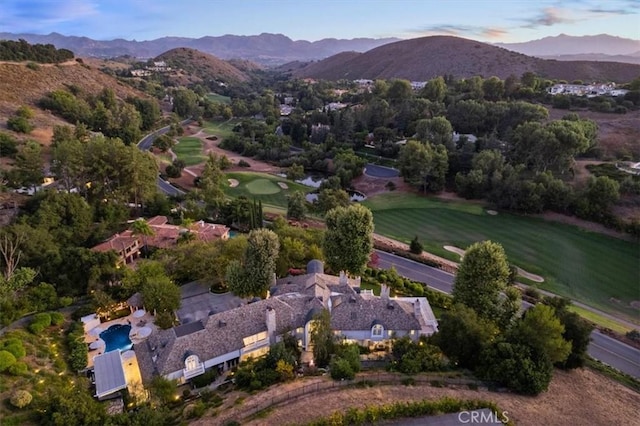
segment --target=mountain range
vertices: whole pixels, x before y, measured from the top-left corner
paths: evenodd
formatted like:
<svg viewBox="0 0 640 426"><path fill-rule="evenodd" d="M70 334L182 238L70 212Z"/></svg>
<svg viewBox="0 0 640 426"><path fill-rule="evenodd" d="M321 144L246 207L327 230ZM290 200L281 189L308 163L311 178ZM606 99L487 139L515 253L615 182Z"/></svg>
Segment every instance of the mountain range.
<svg viewBox="0 0 640 426"><path fill-rule="evenodd" d="M16 40L23 39L31 43L52 44L59 48L69 49L81 57L91 57L110 58L127 55L141 59L152 58L172 49L183 47L190 48L214 55L221 59L246 59L265 65L278 65L295 61L305 62L327 58L341 52L364 52L386 44L402 40L397 38L374 39L370 38L342 39L328 38L313 42L302 40L295 41L284 35L266 33L248 36L228 35L196 38L176 37L166 37L145 41L118 39L101 41L85 37L69 36L53 33L47 35L0 33L0 39ZM516 52L531 56L561 60L589 60L640 63L640 41L602 34L593 36L572 36L561 34L554 37L547 37L522 43L498 43L494 45Z"/></svg>
<svg viewBox="0 0 640 426"><path fill-rule="evenodd" d="M152 58L172 49L184 47L211 54L221 59L246 59L265 65L276 65L292 61L306 61L322 59L344 51L352 51L363 52L390 42L398 41L398 38L388 38L374 39L370 38L340 39L329 38L311 42L303 40L295 41L281 34L264 33L259 35L245 36L231 35L215 36L206 36L201 38L167 37L146 41L140 41L119 39L104 41L94 40L86 37L66 36L56 33L46 35L26 34L0 33L0 39L14 40L23 39L30 43L52 44L58 48L64 48L73 51L77 56L110 58L127 55L138 58Z"/></svg>

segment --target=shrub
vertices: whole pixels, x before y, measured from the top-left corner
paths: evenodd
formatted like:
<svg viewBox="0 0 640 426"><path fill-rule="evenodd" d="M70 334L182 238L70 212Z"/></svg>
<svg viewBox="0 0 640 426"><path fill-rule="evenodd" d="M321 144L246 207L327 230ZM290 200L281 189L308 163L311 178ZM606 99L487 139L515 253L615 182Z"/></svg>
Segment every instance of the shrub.
<svg viewBox="0 0 640 426"><path fill-rule="evenodd" d="M33 399L31 394L25 390L15 390L10 399L10 403L14 406L18 408L23 408L29 405Z"/></svg>
<svg viewBox="0 0 640 426"><path fill-rule="evenodd" d="M16 376L21 376L26 374L28 370L28 367L26 363L19 361L9 367L8 372L13 375Z"/></svg>
<svg viewBox="0 0 640 426"><path fill-rule="evenodd" d="M40 65L34 62L31 62L27 63L26 67L29 69L36 71L40 69Z"/></svg>
<svg viewBox="0 0 640 426"><path fill-rule="evenodd" d="M423 245L419 242L417 234L410 244L410 252L418 255L422 254L423 250Z"/></svg>
<svg viewBox="0 0 640 426"><path fill-rule="evenodd" d="M14 355L18 359L23 357L26 355L26 351L21 341L13 338L5 340L0 347L3 350L9 352Z"/></svg>
<svg viewBox="0 0 640 426"><path fill-rule="evenodd" d="M7 370L13 365L17 362L16 357L11 353L5 350L1 350L0 353L0 372L3 372Z"/></svg>
<svg viewBox="0 0 640 426"><path fill-rule="evenodd" d="M29 331L34 334L37 335L43 332L45 328L48 328L42 323L34 322L28 326Z"/></svg>
<svg viewBox="0 0 640 426"><path fill-rule="evenodd" d="M394 191L396 188L396 184L394 182L390 181L386 183L385 187L390 191Z"/></svg>
<svg viewBox="0 0 640 426"><path fill-rule="evenodd" d="M351 380L355 378L355 373L350 363L347 359L339 358L334 358L330 365L330 369L331 377L335 380L339 380L346 379Z"/></svg>
<svg viewBox="0 0 640 426"><path fill-rule="evenodd" d="M33 322L41 323L45 325L45 327L47 327L51 325L52 321L51 315L48 313L40 313L33 316Z"/></svg>
<svg viewBox="0 0 640 426"><path fill-rule="evenodd" d="M56 326L59 325L63 324L65 319L64 315L58 312L53 312L49 314L51 319L51 324Z"/></svg>
<svg viewBox="0 0 640 426"><path fill-rule="evenodd" d="M238 166L240 167L244 167L247 168L252 166L246 161L242 159L238 162Z"/></svg>
<svg viewBox="0 0 640 426"><path fill-rule="evenodd" d="M18 133L30 133L35 127L24 117L12 117L7 120L7 128L14 131Z"/></svg>

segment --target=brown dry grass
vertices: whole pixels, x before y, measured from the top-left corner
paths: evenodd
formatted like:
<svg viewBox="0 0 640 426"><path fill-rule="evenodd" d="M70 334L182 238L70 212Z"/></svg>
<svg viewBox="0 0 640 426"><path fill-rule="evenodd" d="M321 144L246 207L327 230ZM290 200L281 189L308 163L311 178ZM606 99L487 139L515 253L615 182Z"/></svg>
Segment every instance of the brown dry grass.
<svg viewBox="0 0 640 426"><path fill-rule="evenodd" d="M464 399L481 399L493 401L518 425L610 425L638 425L638 407L640 407L640 394L633 391L590 370L582 370L569 372L556 371L548 391L536 397L529 397L506 393L430 387L380 386L369 388L357 388L310 396L290 402L271 411L266 418L254 420L246 424L254 426L273 425L301 424L338 410L344 410L350 407L363 407L369 405L387 404L391 402L441 398L447 396ZM195 423L202 425L215 423L215 419L202 419Z"/></svg>

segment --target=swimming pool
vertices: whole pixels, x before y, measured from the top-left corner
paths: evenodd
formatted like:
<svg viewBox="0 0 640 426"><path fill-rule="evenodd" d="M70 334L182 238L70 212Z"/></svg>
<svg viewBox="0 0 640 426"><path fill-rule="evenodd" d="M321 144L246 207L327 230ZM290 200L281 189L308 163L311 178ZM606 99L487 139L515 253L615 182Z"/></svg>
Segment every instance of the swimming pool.
<svg viewBox="0 0 640 426"><path fill-rule="evenodd" d="M99 337L105 341L105 353L117 350L124 351L132 348L132 343L129 336L131 325L122 325L118 324L110 327L106 330L100 333Z"/></svg>

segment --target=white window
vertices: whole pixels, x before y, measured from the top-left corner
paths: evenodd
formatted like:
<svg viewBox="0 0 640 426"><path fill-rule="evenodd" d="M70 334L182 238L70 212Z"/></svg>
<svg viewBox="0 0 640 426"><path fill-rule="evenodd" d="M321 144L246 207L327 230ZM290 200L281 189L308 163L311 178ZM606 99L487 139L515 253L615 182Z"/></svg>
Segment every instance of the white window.
<svg viewBox="0 0 640 426"><path fill-rule="evenodd" d="M384 328L381 324L377 324L373 326L372 329L371 334L372 332L372 337L382 337L384 332Z"/></svg>
<svg viewBox="0 0 640 426"><path fill-rule="evenodd" d="M191 355L186 358L185 363L185 369L188 371L194 370L198 368L200 364L199 359L197 355Z"/></svg>

